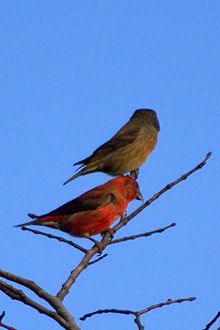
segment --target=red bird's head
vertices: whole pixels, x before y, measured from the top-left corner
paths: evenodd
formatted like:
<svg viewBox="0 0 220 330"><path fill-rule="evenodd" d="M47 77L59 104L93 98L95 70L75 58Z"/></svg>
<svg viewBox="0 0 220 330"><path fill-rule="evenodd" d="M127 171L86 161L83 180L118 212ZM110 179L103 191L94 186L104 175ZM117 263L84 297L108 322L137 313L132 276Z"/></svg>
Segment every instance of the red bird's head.
<svg viewBox="0 0 220 330"><path fill-rule="evenodd" d="M129 201L135 199L142 200L142 201L144 200L143 197L142 193L141 193L139 185L135 179L129 176L127 176L126 178L125 176L124 182L125 188L127 192L127 197Z"/></svg>
<svg viewBox="0 0 220 330"><path fill-rule="evenodd" d="M136 180L132 177L128 176L124 176L122 175L109 181L109 183L113 184L113 185L118 187L118 189L122 191L123 189L123 194L126 199L128 203L134 199L142 200L143 202L143 197L140 191L140 189L139 185Z"/></svg>

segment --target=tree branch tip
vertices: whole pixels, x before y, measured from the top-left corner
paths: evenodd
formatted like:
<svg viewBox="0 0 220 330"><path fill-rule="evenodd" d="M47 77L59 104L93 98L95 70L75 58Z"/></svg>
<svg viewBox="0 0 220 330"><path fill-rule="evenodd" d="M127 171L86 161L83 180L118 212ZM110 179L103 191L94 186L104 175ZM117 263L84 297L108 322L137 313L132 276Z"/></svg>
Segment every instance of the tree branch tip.
<svg viewBox="0 0 220 330"><path fill-rule="evenodd" d="M197 300L197 297L189 297L191 298L188 300L193 301Z"/></svg>
<svg viewBox="0 0 220 330"><path fill-rule="evenodd" d="M182 298L178 299L177 300L169 298L168 297L167 302L176 302L174 301L178 302L189 301L191 302L196 300L198 298L194 296L191 297L186 298Z"/></svg>
<svg viewBox="0 0 220 330"><path fill-rule="evenodd" d="M212 151L209 151L206 155L205 160L207 161L212 155Z"/></svg>

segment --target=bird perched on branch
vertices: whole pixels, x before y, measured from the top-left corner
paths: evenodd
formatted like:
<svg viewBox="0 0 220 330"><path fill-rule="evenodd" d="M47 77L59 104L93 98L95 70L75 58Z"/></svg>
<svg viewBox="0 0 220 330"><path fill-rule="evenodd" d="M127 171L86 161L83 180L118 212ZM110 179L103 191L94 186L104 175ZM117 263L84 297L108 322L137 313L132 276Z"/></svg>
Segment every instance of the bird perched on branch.
<svg viewBox="0 0 220 330"><path fill-rule="evenodd" d="M69 233L70 235L82 237L89 237L93 235L107 231L113 222L124 213L130 201L134 199L143 199L139 189L139 185L134 178L127 176L120 176L113 179L86 192L78 197L50 212L46 214L39 216L32 214L27 214L34 220L29 222L23 223L16 226L16 227L20 227L32 225L37 225L51 227Z"/></svg>
<svg viewBox="0 0 220 330"><path fill-rule="evenodd" d="M80 165L78 172L69 178L64 184L66 184L80 176L83 175L94 172L103 172L113 176L121 175L130 172L138 171L139 167L143 164L156 145L158 133L160 129L159 122L155 111L148 109L137 109L128 122L109 140L94 151L92 155L74 164L75 165Z"/></svg>

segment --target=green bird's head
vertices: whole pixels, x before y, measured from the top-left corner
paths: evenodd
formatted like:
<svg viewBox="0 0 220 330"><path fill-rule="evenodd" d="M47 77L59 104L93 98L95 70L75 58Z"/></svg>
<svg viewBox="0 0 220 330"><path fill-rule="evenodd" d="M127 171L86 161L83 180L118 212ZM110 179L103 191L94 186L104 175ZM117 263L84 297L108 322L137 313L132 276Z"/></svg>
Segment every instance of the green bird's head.
<svg viewBox="0 0 220 330"><path fill-rule="evenodd" d="M131 120L142 120L147 122L148 123L153 125L158 131L160 130L160 126L159 121L157 117L156 111L155 111L151 109L137 109L133 114L130 119Z"/></svg>

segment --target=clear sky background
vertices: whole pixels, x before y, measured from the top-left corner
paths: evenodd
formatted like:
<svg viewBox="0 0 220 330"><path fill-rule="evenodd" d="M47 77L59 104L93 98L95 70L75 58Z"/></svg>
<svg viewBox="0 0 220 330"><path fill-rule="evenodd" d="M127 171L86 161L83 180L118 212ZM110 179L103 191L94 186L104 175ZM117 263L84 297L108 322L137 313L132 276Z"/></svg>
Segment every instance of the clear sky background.
<svg viewBox="0 0 220 330"><path fill-rule="evenodd" d="M214 1L15 1L0 2L0 59L1 63L0 96L1 117L0 142L1 168L0 174L1 196L1 268L34 280L53 294L57 292L63 282L83 255L63 244L16 229L13 225L26 221L28 212L40 214L51 210L93 187L107 181L110 177L101 173L83 176L63 188L62 184L73 172L72 164L87 156L97 147L112 136L130 117L136 108L152 108L157 111L161 126L158 145L146 164L141 168L139 182L146 199L165 185L201 161L208 151L212 151L213 155L206 167L164 195L118 233L116 237L149 231L176 221L177 226L162 234L107 248L109 256L97 264L88 268L79 278L65 301L83 330L90 329L136 329L132 317L117 315L96 316L84 322L78 320L85 313L101 308L139 309L170 298L197 296L197 301L158 309L144 316L143 322L148 330L175 330L202 329L220 308L219 299L220 292L219 239L220 226L219 207L219 180L220 64L220 1ZM21 330L56 330L61 329L55 322L24 305L0 294L0 309L6 311L5 322ZM129 206L129 213L141 204L136 200ZM89 246L82 238L73 241ZM59 233L48 229L48 232ZM213 329L220 325L219 321Z"/></svg>

